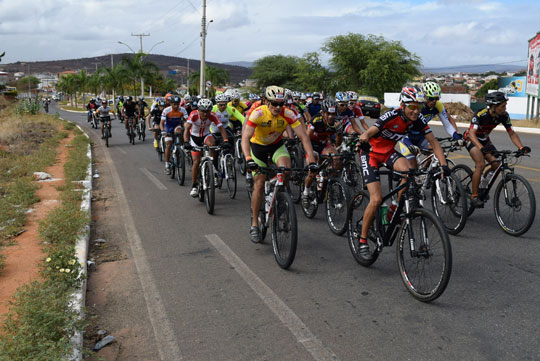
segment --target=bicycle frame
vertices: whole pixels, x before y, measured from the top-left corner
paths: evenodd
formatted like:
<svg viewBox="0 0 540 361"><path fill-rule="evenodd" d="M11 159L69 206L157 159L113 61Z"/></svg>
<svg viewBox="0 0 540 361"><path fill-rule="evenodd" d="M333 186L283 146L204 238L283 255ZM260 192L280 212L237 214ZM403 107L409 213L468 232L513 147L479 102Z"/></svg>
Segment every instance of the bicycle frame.
<svg viewBox="0 0 540 361"><path fill-rule="evenodd" d="M270 219L272 218L274 210L275 202L276 197L278 192L284 184L284 173L278 172L275 177L270 180L265 182L265 190L268 185L273 190L269 210L266 212L265 227L269 228L270 224Z"/></svg>

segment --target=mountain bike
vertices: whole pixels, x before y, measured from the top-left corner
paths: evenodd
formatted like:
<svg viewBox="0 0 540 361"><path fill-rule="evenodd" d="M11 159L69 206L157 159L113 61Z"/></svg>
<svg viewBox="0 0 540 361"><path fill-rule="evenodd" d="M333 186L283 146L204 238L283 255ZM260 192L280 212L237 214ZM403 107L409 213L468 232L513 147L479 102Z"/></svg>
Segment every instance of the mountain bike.
<svg viewBox="0 0 540 361"><path fill-rule="evenodd" d="M174 135L174 140L173 144L171 148L171 179L177 178L176 179L179 185L183 185L185 181L185 172L186 168L185 153L181 146L180 140L183 135L176 133Z"/></svg>
<svg viewBox="0 0 540 361"><path fill-rule="evenodd" d="M485 202L490 198L489 193L500 173L501 178L494 192L494 211L497 222L504 232L513 236L519 236L527 232L534 222L536 210L536 203L534 191L529 183L523 176L516 174L508 159L515 157L512 165L518 164L520 156L529 156L520 150L516 151L504 150L492 152L498 165L494 171L491 167L485 170L480 183L478 194L479 199ZM468 215L471 216L475 209L470 202L472 191L472 180L473 172L469 167L464 164L458 164L451 170L462 183L466 191L468 201Z"/></svg>
<svg viewBox="0 0 540 361"><path fill-rule="evenodd" d="M294 261L297 247L297 220L295 208L290 195L287 191L284 184L285 176L284 171L299 171L297 169L281 167L273 168L260 168L256 171L267 175L267 179L264 186L264 193L263 204L260 208L258 218L258 222L261 233L261 243L263 242L269 227L271 227L271 232L273 251L275 259L279 266L284 269L288 269Z"/></svg>
<svg viewBox="0 0 540 361"><path fill-rule="evenodd" d="M376 261L383 248L392 246L397 238L396 250L398 267L403 283L411 295L419 301L428 302L435 300L443 293L447 286L450 278L452 266L452 255L449 237L439 218L432 212L418 205L421 198L416 180L417 176L427 174L427 171L413 170L403 172L379 170L379 174L391 174L407 180L383 196L383 203L404 190L397 207L388 223L386 213L387 209L382 206L378 209L368 233L368 241L372 258L368 261L363 259L359 253L359 242L365 210L369 202L369 192L361 191L355 194L349 205L348 220L348 241L351 252L356 261L367 268Z"/></svg>
<svg viewBox="0 0 540 361"><path fill-rule="evenodd" d="M219 188L221 188L223 180L225 180L230 198L233 199L235 198L237 187L237 181L236 174L235 161L234 157L230 152L226 152L221 150L218 157L218 165L217 174L219 178L218 183Z"/></svg>
<svg viewBox="0 0 540 361"><path fill-rule="evenodd" d="M328 226L333 233L337 235L342 235L347 230L347 220L348 204L350 197L348 187L340 176L340 172L333 167L333 164L336 159L344 159L346 156L338 154L332 154L322 155L318 155L322 161L319 167L319 171L311 186L309 197L309 204L306 208L303 203L301 207L304 214L307 218L312 218L316 215L318 208L318 204L325 203L325 214Z"/></svg>
<svg viewBox="0 0 540 361"><path fill-rule="evenodd" d="M129 116L131 117L127 117L128 127L128 136L131 144L133 145L135 144L136 132L136 126L135 121L136 123L136 118L133 116Z"/></svg>
<svg viewBox="0 0 540 361"><path fill-rule="evenodd" d="M455 235L462 231L465 226L467 218L467 194L459 178L453 173L449 176L441 177L442 173L439 160L430 150L425 151L423 149L418 157L418 169L427 171L427 174L419 177L416 181L421 183L421 189L423 196L431 188L431 202L433 211L440 219L449 234ZM457 141L452 138L436 138L440 142L446 159L450 152L457 151L462 144L462 141ZM449 168L453 163L447 159Z"/></svg>
<svg viewBox="0 0 540 361"><path fill-rule="evenodd" d="M242 138L241 133L241 129L240 129L236 131L234 138L234 152L236 164L238 164L239 168L241 174L244 175L246 174L246 161L245 161L241 146L241 140Z"/></svg>
<svg viewBox="0 0 540 361"><path fill-rule="evenodd" d="M99 128L99 120L97 116L96 116L94 112L92 112L92 116L91 123L92 128L97 129Z"/></svg>
<svg viewBox="0 0 540 361"><path fill-rule="evenodd" d="M146 129L146 125L143 118L139 117L137 117L136 130L139 141L140 140L144 141L145 140L146 132L145 134Z"/></svg>
<svg viewBox="0 0 540 361"><path fill-rule="evenodd" d="M213 163L213 158L210 153L211 150L220 151L221 147L205 145L201 147L195 146L193 148L198 151L202 151L203 153L199 167L199 170L197 178L198 190L198 197L200 202L205 202L206 207L208 214L213 214L215 202L215 169Z"/></svg>
<svg viewBox="0 0 540 361"><path fill-rule="evenodd" d="M304 182L303 172L299 171L295 171L290 174L289 178L288 189L292 199L294 203L298 203L300 201ZM303 169L304 163L302 156L302 152L298 148L301 142L298 138L296 138L287 140L286 145L287 150L290 156L291 162L291 168L296 169Z"/></svg>
<svg viewBox="0 0 540 361"><path fill-rule="evenodd" d="M359 134L344 134L342 143L340 145L337 149L339 153L343 156L343 169L341 173L342 179L349 188L351 193L353 194L365 188L364 180L362 174L362 172L356 160L356 154L355 149L358 142Z"/></svg>
<svg viewBox="0 0 540 361"><path fill-rule="evenodd" d="M111 119L112 118L108 117L102 120L104 123L104 134L103 134L106 146L107 147L109 147L109 138L112 137L111 128Z"/></svg>

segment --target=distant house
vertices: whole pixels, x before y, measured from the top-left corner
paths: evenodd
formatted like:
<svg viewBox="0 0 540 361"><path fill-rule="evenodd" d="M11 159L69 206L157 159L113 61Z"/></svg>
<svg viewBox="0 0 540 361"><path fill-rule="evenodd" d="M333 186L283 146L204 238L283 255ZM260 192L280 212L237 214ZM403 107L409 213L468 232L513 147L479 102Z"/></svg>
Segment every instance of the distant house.
<svg viewBox="0 0 540 361"><path fill-rule="evenodd" d="M60 80L61 80L63 76L65 76L71 74L77 74L77 71L73 70L69 70L62 72L58 73L57 77L59 81Z"/></svg>
<svg viewBox="0 0 540 361"><path fill-rule="evenodd" d="M7 84L8 80L8 73L4 72L0 72L0 85L3 85Z"/></svg>

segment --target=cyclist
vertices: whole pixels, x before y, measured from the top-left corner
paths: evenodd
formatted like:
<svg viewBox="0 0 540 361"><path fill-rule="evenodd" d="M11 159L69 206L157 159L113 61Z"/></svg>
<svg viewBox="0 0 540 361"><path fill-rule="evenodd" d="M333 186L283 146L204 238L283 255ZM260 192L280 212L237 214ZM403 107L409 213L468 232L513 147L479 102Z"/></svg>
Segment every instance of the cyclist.
<svg viewBox="0 0 540 361"><path fill-rule="evenodd" d="M495 169L498 165L495 158L491 153L497 150L490 140L489 133L499 124L503 124L512 142L521 150L526 154L532 150L528 147L524 147L518 135L514 132L509 115L506 110L508 97L504 92L496 91L486 95L485 100L488 107L477 112L471 121L471 125L465 133L466 147L475 163L475 169L472 180L472 199L471 206L478 208L482 208L484 204L482 200L478 198L478 191L481 178L485 165L486 159L491 165L491 169Z"/></svg>
<svg viewBox="0 0 540 361"><path fill-rule="evenodd" d="M242 148L247 164L247 170L254 171L259 167L266 167L268 159L279 166L291 167L290 157L283 142L282 133L286 130L290 138L292 138L292 129L301 140L307 155L308 163L312 170L315 165L315 160L311 143L304 127L295 117L293 112L285 107L285 96L283 88L276 86L268 86L266 90L267 105L262 105L252 112L242 133ZM266 175L254 173L254 187L252 195L252 222L250 230L250 237L252 242L259 243L262 238L258 226L258 215L263 195L263 191Z"/></svg>
<svg viewBox="0 0 540 361"><path fill-rule="evenodd" d="M319 113L321 109L321 106L320 102L321 98L321 94L315 91L312 95L312 100L307 107L310 117L313 117Z"/></svg>
<svg viewBox="0 0 540 361"><path fill-rule="evenodd" d="M91 121L90 114L92 114L97 110L98 106L96 103L96 102L95 98L91 98L89 102L86 106L86 108L89 113L87 119L88 123L89 122Z"/></svg>
<svg viewBox="0 0 540 361"><path fill-rule="evenodd" d="M232 129L236 130L237 128L231 120L233 116L240 121L240 129L245 120L244 116L234 107L228 104L229 100L229 96L223 93L216 95L215 99L216 101L216 105L214 105L212 110L216 115L222 124L225 129ZM212 133L216 136L219 131L218 127L212 124L210 128Z"/></svg>
<svg viewBox="0 0 540 361"><path fill-rule="evenodd" d="M240 101L240 95L238 92L234 92L228 105L234 107L239 113L240 114L244 114L244 113L248 108L248 107L244 102ZM241 128L243 123L243 121L234 114L232 114L230 118L230 120L232 123L235 129Z"/></svg>
<svg viewBox="0 0 540 361"><path fill-rule="evenodd" d="M106 99L102 100L101 106L94 112L94 113L96 117L100 116L99 117L101 125L101 129L102 139L105 139L104 132L104 125L106 121L111 121L110 113L115 114L111 107L109 105Z"/></svg>
<svg viewBox="0 0 540 361"><path fill-rule="evenodd" d="M295 101L294 92L289 91L288 94L286 91L286 99L287 107L297 114L297 116L301 123L305 126L311 119L308 112L305 109L305 107L302 107Z"/></svg>
<svg viewBox="0 0 540 361"><path fill-rule="evenodd" d="M266 97L266 88L264 88L260 95L260 100L257 101L251 105L251 106L246 113L246 117L248 120L250 116L253 111L259 107L263 105L267 104Z"/></svg>
<svg viewBox="0 0 540 361"><path fill-rule="evenodd" d="M148 126L148 130L158 129L160 128L161 118L162 113L165 108L166 104L165 100L160 99L155 107L151 110L146 119ZM153 141L154 148L158 148L158 136L157 132L154 132L154 143ZM152 124L150 121L152 118Z"/></svg>
<svg viewBox="0 0 540 361"><path fill-rule="evenodd" d="M131 96L128 96L126 102L123 106L122 111L122 115L126 121L125 122L126 133L129 137L129 126L131 121L135 126L137 110L138 107Z"/></svg>
<svg viewBox="0 0 540 361"><path fill-rule="evenodd" d="M388 167L398 171L408 171L410 167L406 159L398 152L394 150L395 143L403 138L413 126L423 127L425 135L431 130L420 113L425 99L424 93L418 87L404 87L400 94L400 107L385 113L375 121L374 125L359 137L361 143L369 143L372 148L371 152L361 151L360 158L363 176L369 192L369 203L364 213L361 234L359 240L359 255L367 261L371 260L371 255L367 241L368 231L375 215L382 201L382 192L378 169L383 161ZM451 174L440 146L435 154L443 166L445 175Z"/></svg>
<svg viewBox="0 0 540 361"><path fill-rule="evenodd" d="M122 96L121 95L118 99L118 101L116 107L116 111L117 115L121 122L125 121L124 120L122 114L122 110L124 103L124 97Z"/></svg>
<svg viewBox="0 0 540 361"><path fill-rule="evenodd" d="M317 162L319 162L319 154L337 154L336 146L341 143L342 136L341 132L342 128L341 124L336 115L337 109L337 104L335 100L331 98L326 98L321 105L321 112L312 119L307 128L307 133L311 140L314 156ZM314 174L308 174L306 178L304 191L301 197L302 204L305 209L309 207L310 191L314 178ZM338 157L334 162L334 169L341 169L341 162Z"/></svg>
<svg viewBox="0 0 540 361"><path fill-rule="evenodd" d="M188 115L184 108L180 107L180 97L174 94L171 98L171 106L164 109L161 115L160 128L166 144L165 155L165 171L168 175L171 173L170 152L172 145L175 136L181 137L183 124Z"/></svg>
<svg viewBox="0 0 540 361"><path fill-rule="evenodd" d="M348 105L349 109L351 109L354 114L354 116L356 123L360 128L360 124L365 131L369 128L366 123L365 120L363 113L360 106L358 104L358 95L357 93L353 91L349 91L348 93L349 97L349 101Z"/></svg>
<svg viewBox="0 0 540 361"><path fill-rule="evenodd" d="M137 104L138 106L138 114L139 118L144 119L145 117L145 109L148 108L148 104L146 103L144 98L143 96L139 96Z"/></svg>
<svg viewBox="0 0 540 361"><path fill-rule="evenodd" d="M441 122L442 122L447 133L456 140L462 139L462 135L459 133L457 125L455 121L451 116L449 117L440 99L441 93L441 88L436 82L425 82L422 88L426 97L426 102L421 112L427 122L434 118L437 114Z"/></svg>
<svg viewBox="0 0 540 361"><path fill-rule="evenodd" d="M336 115L337 118L341 123L345 132L350 134L355 133L362 134L362 131L358 125L355 120L355 115L353 111L349 107L349 97L347 93L343 92L337 92L336 95L337 108Z"/></svg>
<svg viewBox="0 0 540 361"><path fill-rule="evenodd" d="M205 144L211 146L215 145L215 140L210 131L210 125L213 124L218 127L223 139L222 147L226 150L230 149L228 136L222 124L216 115L212 112L213 104L211 100L207 99L201 99L198 103L198 110L195 110L190 114L185 126L184 139L184 149L189 150L196 146L201 147ZM201 157L201 151L192 151L193 166L192 169L192 179L193 185L189 195L195 198L198 197L198 188L197 179ZM215 152L212 152L212 157L216 160Z"/></svg>

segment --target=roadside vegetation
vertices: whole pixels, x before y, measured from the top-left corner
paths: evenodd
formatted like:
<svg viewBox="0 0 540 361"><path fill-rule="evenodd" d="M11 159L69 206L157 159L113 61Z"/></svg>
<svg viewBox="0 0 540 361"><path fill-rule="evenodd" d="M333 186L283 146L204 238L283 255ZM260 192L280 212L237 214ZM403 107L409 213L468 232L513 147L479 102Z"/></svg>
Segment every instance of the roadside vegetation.
<svg viewBox="0 0 540 361"><path fill-rule="evenodd" d="M0 129L2 149L0 155L0 184L3 196L0 201L0 216L11 208L24 210L20 212L14 211L11 215L19 217L0 233L4 245L8 244L13 236L22 230L25 220L25 211L36 199L34 192L36 188L31 176L34 171L43 170L54 163L56 156L56 149L61 138L69 136L68 132L74 132L75 136L70 145L67 161L64 166L65 185L57 188L61 193L61 205L49 212L47 216L39 222L39 232L45 255L40 268L40 277L31 283L20 287L10 302L10 309L0 325L0 360L64 360L72 351L70 340L76 329L82 326L77 313L70 310L71 295L80 284L80 266L74 254L76 241L88 220L87 214L81 213L82 186L79 181L85 178L89 160L87 156L88 138L70 123L63 123L54 116L44 115L17 115L14 110L10 110L8 115L0 115ZM28 136L37 132L42 137ZM4 129L9 130L10 136L6 136ZM60 124L62 129L58 130Z"/></svg>

